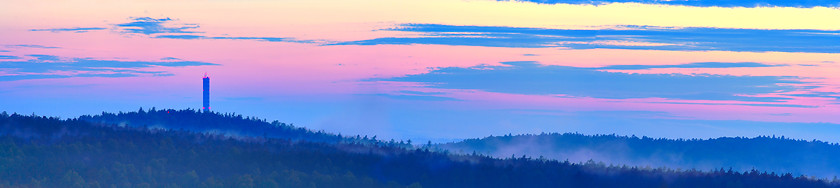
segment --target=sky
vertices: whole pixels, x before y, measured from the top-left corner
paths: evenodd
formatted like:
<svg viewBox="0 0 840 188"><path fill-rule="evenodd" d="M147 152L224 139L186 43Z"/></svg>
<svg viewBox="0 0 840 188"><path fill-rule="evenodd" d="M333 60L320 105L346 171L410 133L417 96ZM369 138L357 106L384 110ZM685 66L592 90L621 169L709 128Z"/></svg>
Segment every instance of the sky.
<svg viewBox="0 0 840 188"><path fill-rule="evenodd" d="M211 78L211 109L216 112L242 114L345 135L375 135L379 138L441 142L494 135L566 132L647 136L661 138L710 138L729 136L783 135L791 138L840 142L840 69L840 4L834 1L720 0L607 0L601 1L559 0L500 1L486 0L319 0L107 1L79 0L3 1L0 13L0 111L71 118L81 115L152 108L201 109L201 79L206 72Z"/></svg>

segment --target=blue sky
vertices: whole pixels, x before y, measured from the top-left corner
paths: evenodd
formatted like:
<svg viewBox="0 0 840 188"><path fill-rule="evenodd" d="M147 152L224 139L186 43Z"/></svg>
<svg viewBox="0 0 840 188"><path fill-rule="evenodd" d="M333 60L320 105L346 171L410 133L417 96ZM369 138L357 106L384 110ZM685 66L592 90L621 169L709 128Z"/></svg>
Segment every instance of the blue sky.
<svg viewBox="0 0 840 188"><path fill-rule="evenodd" d="M244 114L347 135L377 135L381 138L445 141L512 133L572 132L678 138L703 138L721 136L752 136L772 134L836 142L840 120L840 36L840 12L836 1L733 1L711 0L660 1L648 0L586 1L407 0L395 1L194 1L93 2L77 0L57 1L9 1L0 8L0 96L0 111L65 117L148 108L201 108L201 79L206 72L211 76L211 107L216 112Z"/></svg>

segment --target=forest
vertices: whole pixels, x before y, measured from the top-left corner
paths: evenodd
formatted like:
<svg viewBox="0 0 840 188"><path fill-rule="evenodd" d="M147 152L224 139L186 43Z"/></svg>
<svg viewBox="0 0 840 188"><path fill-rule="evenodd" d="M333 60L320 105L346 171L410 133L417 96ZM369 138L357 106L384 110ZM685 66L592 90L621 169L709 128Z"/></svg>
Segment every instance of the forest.
<svg viewBox="0 0 840 188"><path fill-rule="evenodd" d="M384 141L365 136L346 136L298 128L287 124L238 115L188 110L152 110L99 115L65 119L43 116L0 113L0 187L840 187L840 182L782 173L764 172L755 170L741 171L724 168L709 170L658 168L612 165L591 161L580 163L528 156L495 157L479 154L461 154L436 149L431 145L417 145L402 141Z"/></svg>

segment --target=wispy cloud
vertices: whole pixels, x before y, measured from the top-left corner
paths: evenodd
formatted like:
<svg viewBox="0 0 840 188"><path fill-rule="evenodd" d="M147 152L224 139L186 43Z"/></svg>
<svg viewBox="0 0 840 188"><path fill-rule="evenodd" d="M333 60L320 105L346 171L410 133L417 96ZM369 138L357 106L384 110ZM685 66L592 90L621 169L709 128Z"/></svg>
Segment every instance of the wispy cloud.
<svg viewBox="0 0 840 188"><path fill-rule="evenodd" d="M734 51L767 52L771 51L788 52L840 53L840 31L808 30L770 30L748 29L708 28L669 28L645 26L622 26L612 29L589 30L585 29L555 29L488 26L465 26L430 24L405 24L387 30L410 32L417 35L401 37L387 37L364 40L334 43L330 45L378 45L389 44L394 45L427 44L465 46L507 47L524 48L542 48L553 47L577 49L592 49L596 48L619 49L637 49L687 51Z"/></svg>
<svg viewBox="0 0 840 188"><path fill-rule="evenodd" d="M29 31L41 31L60 32L65 32L69 31L71 32L82 33L90 31L99 30L104 30L107 28L101 27L76 27L72 28L61 28L41 29L32 29Z"/></svg>
<svg viewBox="0 0 840 188"><path fill-rule="evenodd" d="M42 74L30 74L28 75L0 75L0 81L15 81L19 80L40 79L61 78L69 78L73 76L65 75L58 75L52 74L54 75Z"/></svg>
<svg viewBox="0 0 840 188"><path fill-rule="evenodd" d="M308 43L313 43L316 41L306 40L298 40L293 38L271 37L212 37L197 35L159 35L154 37L154 38L177 39L185 39L189 40L200 39L205 39L238 40L252 40L272 42L285 42Z"/></svg>
<svg viewBox="0 0 840 188"><path fill-rule="evenodd" d="M164 18L138 17L131 17L127 23L112 24L110 28L113 31L129 34L143 35L153 38L168 39L201 40L249 40L271 42L284 42L307 43L313 43L316 41L308 40L300 40L289 37L248 36L215 36L207 34L203 31L199 31L200 25L192 23L184 23L177 19L173 19L168 17ZM60 28L38 29L32 29L29 31L73 32L79 33L96 30L105 30L105 27L77 27L73 28Z"/></svg>
<svg viewBox="0 0 840 188"><path fill-rule="evenodd" d="M199 28L199 24L188 24L176 22L173 22L173 19L169 18L161 18L159 19L147 17L139 17L135 18L131 18L132 22L124 23L114 25L121 30L128 33L132 33L149 35L163 33L202 33L195 31L190 31L190 30Z"/></svg>
<svg viewBox="0 0 840 188"><path fill-rule="evenodd" d="M159 35L154 37L155 38L175 39L189 39L187 40L196 39L206 39L207 37L200 35Z"/></svg>
<svg viewBox="0 0 840 188"><path fill-rule="evenodd" d="M32 44L19 44L17 45L5 45L6 47L11 48L34 48L51 49L56 49L60 47L58 47L48 46Z"/></svg>
<svg viewBox="0 0 840 188"><path fill-rule="evenodd" d="M503 62L504 66L493 66L483 65L465 68L457 67L445 67L422 74L408 75L401 77L369 79L369 81L389 81L422 83L434 88L480 90L492 92L541 95L565 95L579 97L587 97L617 99L640 98L658 98L692 100L712 100L754 102L779 102L791 99L786 97L759 97L755 95L780 93L794 91L801 89L794 84L804 84L797 77L777 76L742 76L699 74L686 75L682 74L635 74L601 71L589 68L548 65L541 65L535 62Z"/></svg>
<svg viewBox="0 0 840 188"><path fill-rule="evenodd" d="M771 107L785 107L804 108L816 108L820 106L807 105L789 104L757 103L705 103L683 102L649 102L651 103L672 104L683 104L704 105L735 105L750 106Z"/></svg>
<svg viewBox="0 0 840 188"><path fill-rule="evenodd" d="M817 98L824 98L833 100L840 101L840 92L807 92L809 93L793 94L786 94L786 96L804 97Z"/></svg>
<svg viewBox="0 0 840 188"><path fill-rule="evenodd" d="M0 61L0 69L4 70L5 74L0 74L0 81L9 81L30 79L53 78L84 77L127 77L148 75L153 76L168 76L173 74L163 71L151 71L139 70L143 68L160 67L175 67L194 66L217 65L219 64L194 61L131 61L105 60L89 58L64 58L52 55L32 54L27 57L19 57L16 59L25 59L27 60L7 61Z"/></svg>
<svg viewBox="0 0 840 188"><path fill-rule="evenodd" d="M804 1L784 0L513 0L518 1L532 2L546 4L583 4L600 5L612 3L636 3L651 4L674 5L708 7L799 7L803 8L822 7L836 7L840 6L840 2L832 0L808 0ZM499 0L502 1L510 1L508 0Z"/></svg>
<svg viewBox="0 0 840 188"><path fill-rule="evenodd" d="M760 63L752 62L698 62L694 63L671 65L614 65L603 67L597 68L595 69L608 70L639 70L659 68L743 68L766 67L771 67L790 66L788 65L776 65Z"/></svg>
<svg viewBox="0 0 840 188"><path fill-rule="evenodd" d="M20 57L15 56L1 55L0 54L0 59L20 59Z"/></svg>
<svg viewBox="0 0 840 188"><path fill-rule="evenodd" d="M458 101L458 99L448 97L434 96L411 95L404 95L384 94L358 94L364 96L369 96L382 97L397 100L403 100L422 101Z"/></svg>

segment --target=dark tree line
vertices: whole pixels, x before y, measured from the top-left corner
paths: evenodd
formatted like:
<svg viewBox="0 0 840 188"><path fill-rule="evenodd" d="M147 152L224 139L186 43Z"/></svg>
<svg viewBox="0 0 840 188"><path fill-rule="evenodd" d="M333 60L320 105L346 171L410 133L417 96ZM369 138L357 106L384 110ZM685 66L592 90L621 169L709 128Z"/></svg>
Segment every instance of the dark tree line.
<svg viewBox="0 0 840 188"><path fill-rule="evenodd" d="M184 129L154 129L148 126L122 126L110 123L94 123L84 118L64 119L1 113L0 118L0 187L839 187L833 183L801 176L771 174L755 171L741 172L723 169L704 172L693 170L682 171L663 168L652 169L622 166L608 166L593 162L578 164L562 161L530 158L525 156L500 159L479 155L460 155L431 151L426 148L408 148L379 141L375 144L351 141L315 142L299 138L318 137L313 135L288 138L261 136L243 136L233 137ZM227 116L229 122L250 121L255 125L265 121ZM205 113L182 111L189 118L206 118ZM330 134L309 132L305 134Z"/></svg>
<svg viewBox="0 0 840 188"><path fill-rule="evenodd" d="M358 135L354 136L345 136L326 133L322 131L314 131L277 121L270 122L266 120L232 113L204 112L190 109L178 110L169 109L159 110L153 108L146 110L141 109L135 112L103 113L99 115L89 115L79 116L79 120L103 124L116 124L122 126L171 129L176 130L185 130L193 132L210 133L238 137L257 137L280 138L296 141L303 141L325 143L349 143L382 144L391 146L412 147L409 143L402 141L378 141L375 136L371 137Z"/></svg>

